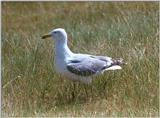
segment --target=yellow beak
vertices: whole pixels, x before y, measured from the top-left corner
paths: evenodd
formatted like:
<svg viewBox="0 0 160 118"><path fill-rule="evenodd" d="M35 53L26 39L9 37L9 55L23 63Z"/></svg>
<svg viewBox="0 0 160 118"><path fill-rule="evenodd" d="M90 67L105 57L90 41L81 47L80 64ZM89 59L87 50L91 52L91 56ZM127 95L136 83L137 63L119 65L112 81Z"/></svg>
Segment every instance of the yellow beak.
<svg viewBox="0 0 160 118"><path fill-rule="evenodd" d="M40 38L45 39L51 37L51 34L47 33L49 34L45 34Z"/></svg>

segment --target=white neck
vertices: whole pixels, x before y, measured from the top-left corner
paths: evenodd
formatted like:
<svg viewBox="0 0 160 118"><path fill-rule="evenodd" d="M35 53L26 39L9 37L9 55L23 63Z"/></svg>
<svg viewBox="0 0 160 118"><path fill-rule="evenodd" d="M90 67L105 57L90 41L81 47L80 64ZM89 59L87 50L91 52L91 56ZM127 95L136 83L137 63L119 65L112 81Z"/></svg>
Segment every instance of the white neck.
<svg viewBox="0 0 160 118"><path fill-rule="evenodd" d="M69 49L67 44L67 40L61 39L63 40L60 39L58 40L56 40L55 43L55 52L56 58L62 59L66 59L66 58L71 56L73 54L71 50Z"/></svg>

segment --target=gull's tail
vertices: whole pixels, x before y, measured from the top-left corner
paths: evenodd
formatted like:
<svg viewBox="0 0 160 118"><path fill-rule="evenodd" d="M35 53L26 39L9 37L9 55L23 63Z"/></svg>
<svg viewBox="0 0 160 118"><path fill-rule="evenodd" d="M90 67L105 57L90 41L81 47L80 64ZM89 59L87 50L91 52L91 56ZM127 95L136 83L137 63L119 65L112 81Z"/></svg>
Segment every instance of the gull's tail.
<svg viewBox="0 0 160 118"><path fill-rule="evenodd" d="M118 59L112 59L112 61L111 65L107 68L104 70L113 70L122 69L120 65L125 64L127 63L124 63L122 58Z"/></svg>

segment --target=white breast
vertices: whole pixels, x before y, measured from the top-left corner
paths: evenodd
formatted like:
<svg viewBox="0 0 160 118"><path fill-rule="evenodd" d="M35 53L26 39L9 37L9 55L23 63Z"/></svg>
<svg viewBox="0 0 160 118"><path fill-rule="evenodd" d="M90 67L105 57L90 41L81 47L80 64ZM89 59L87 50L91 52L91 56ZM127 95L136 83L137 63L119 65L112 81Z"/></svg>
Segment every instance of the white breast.
<svg viewBox="0 0 160 118"><path fill-rule="evenodd" d="M56 72L59 73L64 73L64 72L66 69L66 64L64 60L65 59L55 58L54 63Z"/></svg>

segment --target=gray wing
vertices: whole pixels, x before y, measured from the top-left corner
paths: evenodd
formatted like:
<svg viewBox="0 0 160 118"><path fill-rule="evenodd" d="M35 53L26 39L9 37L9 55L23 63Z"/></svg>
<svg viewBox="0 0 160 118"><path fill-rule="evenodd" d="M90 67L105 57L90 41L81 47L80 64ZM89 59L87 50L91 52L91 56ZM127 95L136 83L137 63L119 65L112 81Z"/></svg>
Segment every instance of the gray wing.
<svg viewBox="0 0 160 118"><path fill-rule="evenodd" d="M114 59L110 58L112 57L102 56L97 56L91 55L92 58L96 58L106 62L109 68L110 67L115 65L119 65L123 64L123 59L122 58Z"/></svg>
<svg viewBox="0 0 160 118"><path fill-rule="evenodd" d="M123 64L123 59L112 59L111 57L103 56L86 55L82 54L78 54L72 59L71 59L67 65L67 69L71 72L78 75L83 76L89 76L102 71L112 66L119 65Z"/></svg>
<svg viewBox="0 0 160 118"><path fill-rule="evenodd" d="M91 55L90 57L94 58L99 59L106 62L109 62L113 59L111 57L103 56L97 56Z"/></svg>
<svg viewBox="0 0 160 118"><path fill-rule="evenodd" d="M89 57L87 55L87 57L79 59L77 58L78 59L74 59L70 60L68 64L67 65L67 69L71 72L78 75L83 76L89 76L101 71L106 68L106 62L95 58Z"/></svg>

